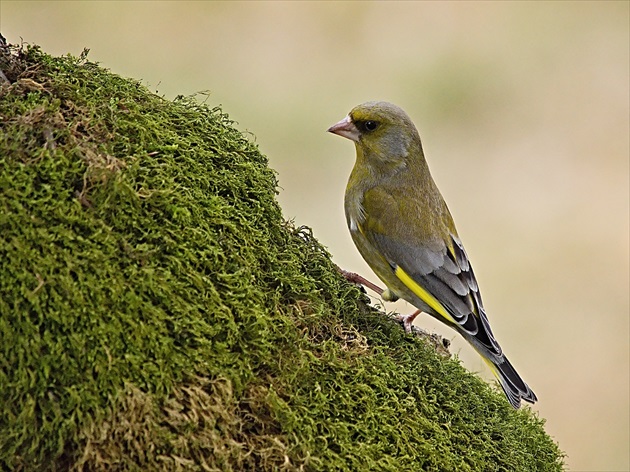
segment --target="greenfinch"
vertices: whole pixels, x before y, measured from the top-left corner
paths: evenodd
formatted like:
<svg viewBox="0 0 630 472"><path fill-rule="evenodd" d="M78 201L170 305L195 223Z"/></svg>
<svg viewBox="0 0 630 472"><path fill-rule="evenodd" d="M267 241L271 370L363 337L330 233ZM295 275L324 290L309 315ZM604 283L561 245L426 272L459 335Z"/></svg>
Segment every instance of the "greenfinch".
<svg viewBox="0 0 630 472"><path fill-rule="evenodd" d="M382 293L383 299L390 301L402 298L416 307L418 311L403 318L405 329L410 332L413 319L421 312L425 312L453 328L465 338L482 357L498 380L512 407L518 408L522 400L533 403L537 400L536 395L522 379L505 356L490 327L476 279L448 208L431 175L425 159L419 134L409 116L398 106L385 102L367 102L356 107L344 118L327 130L355 142L356 161L350 176L345 195L345 211L347 223L353 240L362 256L388 288Z"/></svg>

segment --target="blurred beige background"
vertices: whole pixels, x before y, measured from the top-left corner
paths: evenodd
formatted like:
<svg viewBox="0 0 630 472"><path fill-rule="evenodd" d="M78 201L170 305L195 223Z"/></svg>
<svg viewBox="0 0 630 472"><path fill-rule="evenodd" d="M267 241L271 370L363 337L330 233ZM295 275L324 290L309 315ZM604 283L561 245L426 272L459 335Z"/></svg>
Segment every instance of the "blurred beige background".
<svg viewBox="0 0 630 472"><path fill-rule="evenodd" d="M419 128L433 174L451 208L475 268L494 330L507 353L541 400L534 407L547 421L547 430L567 453L570 471L629 471L629 2L502 3L498 2L305 3L123 2L24 2L0 1L0 31L14 44L22 39L57 55L91 49L90 58L121 75L136 78L168 98L210 89L209 104L219 104L254 138L279 174L282 189L279 198L286 217L310 226L342 267L374 277L356 251L346 230L342 204L346 180L355 159L351 142L325 133L327 127L343 117L354 105L372 99L386 99L405 107ZM488 375L481 360L449 330L425 318L417 322L454 339L454 350L471 370Z"/></svg>

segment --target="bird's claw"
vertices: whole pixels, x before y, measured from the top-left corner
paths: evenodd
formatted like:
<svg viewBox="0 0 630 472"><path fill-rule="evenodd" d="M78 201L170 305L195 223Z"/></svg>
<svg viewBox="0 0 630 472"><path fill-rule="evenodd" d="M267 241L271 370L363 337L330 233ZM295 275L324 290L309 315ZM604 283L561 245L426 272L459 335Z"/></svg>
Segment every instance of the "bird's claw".
<svg viewBox="0 0 630 472"><path fill-rule="evenodd" d="M406 333L411 335L412 331L413 321L421 312L420 310L416 310L416 311L410 314L406 315L400 315L400 314L396 316L396 320L402 323Z"/></svg>

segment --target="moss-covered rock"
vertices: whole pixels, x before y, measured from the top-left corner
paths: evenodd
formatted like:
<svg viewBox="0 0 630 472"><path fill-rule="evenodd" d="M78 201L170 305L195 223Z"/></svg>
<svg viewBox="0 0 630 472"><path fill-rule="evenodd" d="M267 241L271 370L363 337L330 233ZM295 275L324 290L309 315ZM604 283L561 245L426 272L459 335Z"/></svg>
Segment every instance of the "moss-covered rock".
<svg viewBox="0 0 630 472"><path fill-rule="evenodd" d="M405 334L400 326L366 304L360 291L345 281L310 232L285 222L275 198L276 180L265 159L219 108L211 109L192 98L163 99L132 80L121 78L80 57L52 58L37 48L1 48L0 123L0 468L16 470L308 470L561 471L563 455L543 430L543 422L527 408L515 412L500 393L463 369L457 360L441 357L427 341Z"/></svg>

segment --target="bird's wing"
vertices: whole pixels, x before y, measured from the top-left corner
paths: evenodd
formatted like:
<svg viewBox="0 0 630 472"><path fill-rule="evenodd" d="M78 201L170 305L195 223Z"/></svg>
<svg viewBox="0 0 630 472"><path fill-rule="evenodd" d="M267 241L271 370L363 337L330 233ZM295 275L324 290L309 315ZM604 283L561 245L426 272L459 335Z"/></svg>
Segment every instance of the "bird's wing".
<svg viewBox="0 0 630 472"><path fill-rule="evenodd" d="M483 305L477 282L467 255L461 242L453 232L449 232L448 236L431 241L418 238L413 234L414 216L404 215L397 204L387 204L387 198L379 198L380 203L372 208L368 201L361 230L368 241L378 252L384 256L394 274L408 289L433 310L433 314L443 317L448 324L454 325L492 354L499 357L503 354L492 333ZM402 234L410 237L404 238L399 237L393 238L388 234ZM392 232L388 225L396 225L400 231ZM382 205L387 205L387 210L382 212ZM405 227L397 226L404 222Z"/></svg>

